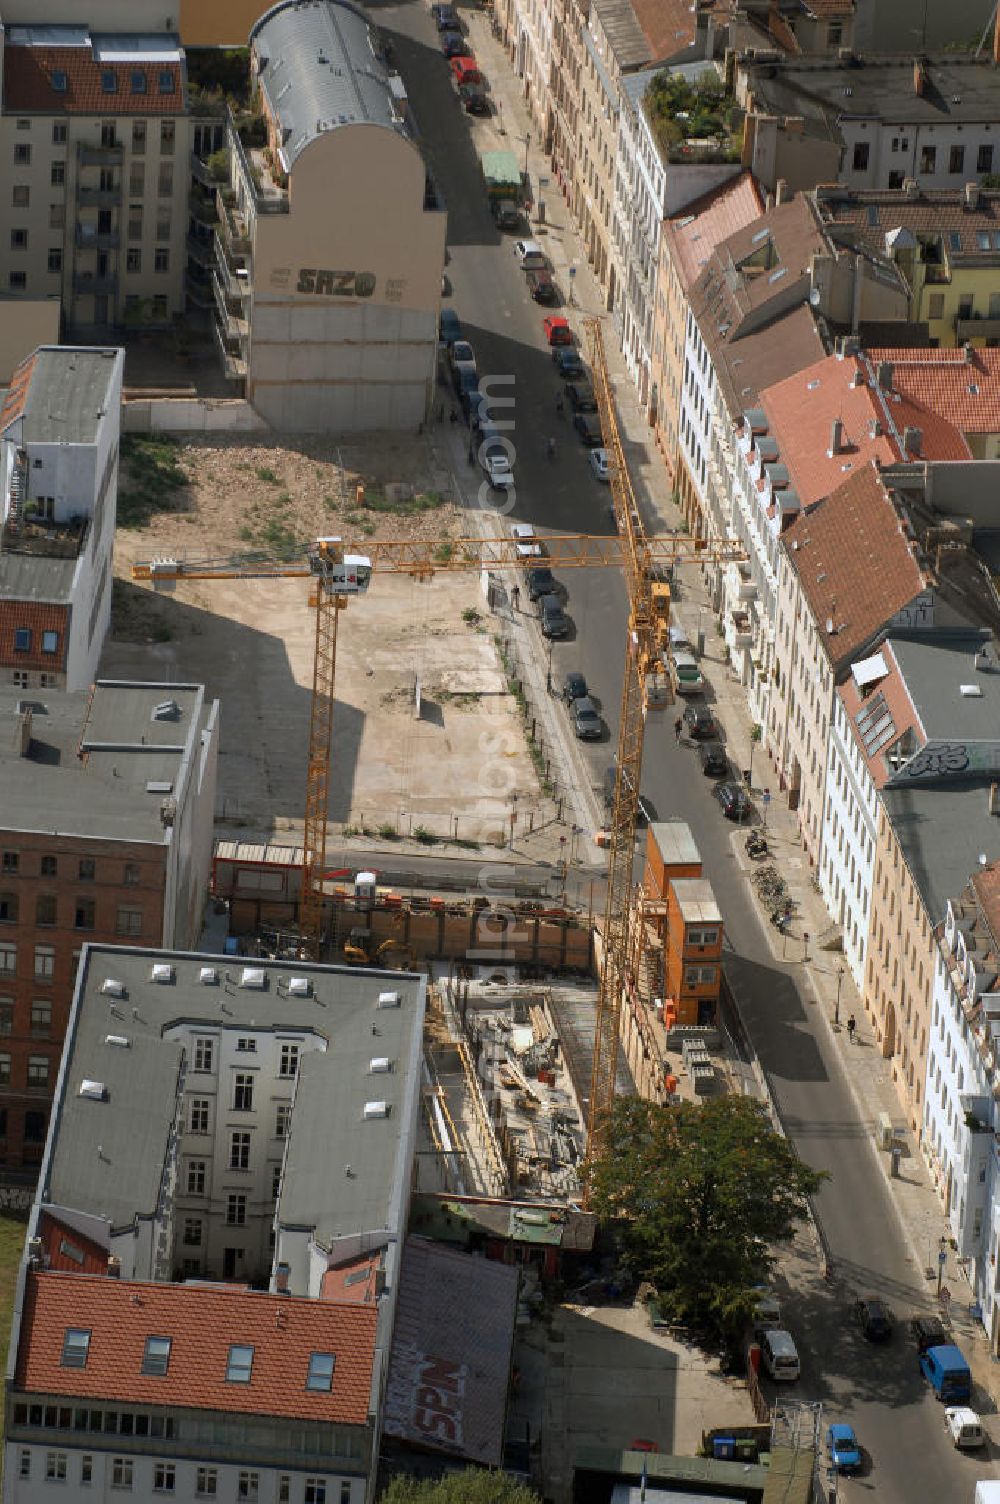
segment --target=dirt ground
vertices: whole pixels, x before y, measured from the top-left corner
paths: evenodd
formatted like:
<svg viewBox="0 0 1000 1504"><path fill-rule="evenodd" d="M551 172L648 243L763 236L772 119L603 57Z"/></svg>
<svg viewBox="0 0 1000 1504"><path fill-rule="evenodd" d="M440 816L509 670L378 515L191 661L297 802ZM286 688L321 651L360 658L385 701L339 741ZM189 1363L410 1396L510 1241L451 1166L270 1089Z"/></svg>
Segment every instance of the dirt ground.
<svg viewBox="0 0 1000 1504"><path fill-rule="evenodd" d="M201 682L222 701L217 823L218 834L293 841L301 837L315 618L307 603L308 581L185 581L166 594L131 582L132 563L150 558L222 559L249 549L287 548L320 535L339 535L363 548L367 536L444 539L463 532L463 513L450 502L450 476L437 472L423 441L379 434L363 444L336 446L311 437L261 444L239 436L169 446L124 444L119 515L155 494L161 507L141 527L118 528L112 631L100 665L103 676ZM514 790L522 808L544 806L518 713L493 646L491 617L477 569L420 582L405 575L376 575L368 595L352 602L340 618L330 804L330 825L348 835L368 833L479 842L502 841ZM161 462L184 475L162 484ZM364 505L355 496L359 478L367 488ZM422 698L419 720L414 704L417 684Z"/></svg>

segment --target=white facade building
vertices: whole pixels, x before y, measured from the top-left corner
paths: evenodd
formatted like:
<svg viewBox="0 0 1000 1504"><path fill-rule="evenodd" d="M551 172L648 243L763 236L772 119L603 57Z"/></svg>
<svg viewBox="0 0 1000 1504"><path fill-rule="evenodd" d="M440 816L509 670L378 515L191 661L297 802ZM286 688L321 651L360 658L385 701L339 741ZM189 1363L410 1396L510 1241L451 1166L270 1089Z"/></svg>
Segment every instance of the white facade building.
<svg viewBox="0 0 1000 1504"><path fill-rule="evenodd" d="M828 743L828 765L822 841L823 860L818 871L822 894L828 910L842 930L844 960L859 991L863 988L868 942L875 864L878 806L877 789L858 742L845 697L850 691L842 685L834 696ZM852 665L853 685L857 694L858 679L865 684L865 662Z"/></svg>
<svg viewBox="0 0 1000 1504"><path fill-rule="evenodd" d="M637 388L644 408L650 404L650 365L661 226L667 211L667 169L655 140L642 102L647 88L659 70L653 69L627 75L621 81L617 152L614 183L613 238L619 269L620 295L613 312L628 372Z"/></svg>

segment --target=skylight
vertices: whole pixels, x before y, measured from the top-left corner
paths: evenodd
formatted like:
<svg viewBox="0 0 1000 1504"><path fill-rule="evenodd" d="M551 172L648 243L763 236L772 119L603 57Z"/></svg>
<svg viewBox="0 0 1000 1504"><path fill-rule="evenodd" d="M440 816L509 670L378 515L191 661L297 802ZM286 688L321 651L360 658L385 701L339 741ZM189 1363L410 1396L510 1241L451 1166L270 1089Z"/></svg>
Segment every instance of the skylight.
<svg viewBox="0 0 1000 1504"><path fill-rule="evenodd" d="M147 1336L145 1346L141 1369L142 1373L149 1375L164 1376L167 1372L171 1348L171 1338L159 1336Z"/></svg>
<svg viewBox="0 0 1000 1504"><path fill-rule="evenodd" d="M84 1368L87 1362L91 1333L90 1329L79 1329L70 1327L65 1329L61 1358L61 1366L73 1368Z"/></svg>
<svg viewBox="0 0 1000 1504"><path fill-rule="evenodd" d="M306 1385L307 1390L323 1392L329 1392L332 1387L332 1382L336 1359L334 1354L326 1352L313 1352L310 1356Z"/></svg>
<svg viewBox="0 0 1000 1504"><path fill-rule="evenodd" d="M54 70L51 76L51 81L52 87L55 92L66 92L68 87L68 76L66 72L61 70Z"/></svg>
<svg viewBox="0 0 1000 1504"><path fill-rule="evenodd" d="M254 1352L253 1346L237 1345L230 1345L229 1350L226 1374L226 1382L249 1384L251 1380Z"/></svg>

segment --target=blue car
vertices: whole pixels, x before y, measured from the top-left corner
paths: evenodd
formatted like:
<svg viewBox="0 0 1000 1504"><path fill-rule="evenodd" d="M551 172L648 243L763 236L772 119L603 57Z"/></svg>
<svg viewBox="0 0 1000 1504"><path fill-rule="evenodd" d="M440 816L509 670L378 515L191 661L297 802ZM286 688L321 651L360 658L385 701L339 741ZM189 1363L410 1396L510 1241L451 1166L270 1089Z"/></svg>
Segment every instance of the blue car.
<svg viewBox="0 0 1000 1504"><path fill-rule="evenodd" d="M860 1470L862 1459L857 1439L852 1427L844 1422L829 1425L827 1433L827 1448L832 1465L839 1473L852 1473Z"/></svg>
<svg viewBox="0 0 1000 1504"><path fill-rule="evenodd" d="M442 343L449 347L461 338L462 333L461 324L458 316L453 309L445 307L441 310L439 326L439 337Z"/></svg>
<svg viewBox="0 0 1000 1504"><path fill-rule="evenodd" d="M586 377L586 371L582 361L576 350L570 346L558 346L553 348L552 357L560 376L567 382L578 382Z"/></svg>

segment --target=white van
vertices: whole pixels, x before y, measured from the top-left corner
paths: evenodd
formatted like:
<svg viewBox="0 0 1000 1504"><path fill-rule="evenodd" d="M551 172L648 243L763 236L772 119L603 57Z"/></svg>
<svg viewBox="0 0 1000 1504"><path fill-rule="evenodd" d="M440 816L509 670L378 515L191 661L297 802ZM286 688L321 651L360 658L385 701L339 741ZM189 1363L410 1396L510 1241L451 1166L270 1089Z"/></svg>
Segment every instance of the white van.
<svg viewBox="0 0 1000 1504"><path fill-rule="evenodd" d="M763 1365L770 1377L776 1381L796 1381L800 1375L800 1362L793 1340L788 1332L782 1329L768 1329L762 1334L761 1345Z"/></svg>
<svg viewBox="0 0 1000 1504"><path fill-rule="evenodd" d="M944 1411L945 1428L956 1449L975 1449L985 1445L986 1437L979 1414L967 1407L949 1407Z"/></svg>
<svg viewBox="0 0 1000 1504"><path fill-rule="evenodd" d="M677 650L671 652L670 663L671 675L675 692L682 695L691 694L699 694L703 691L705 682L697 661L690 652Z"/></svg>

